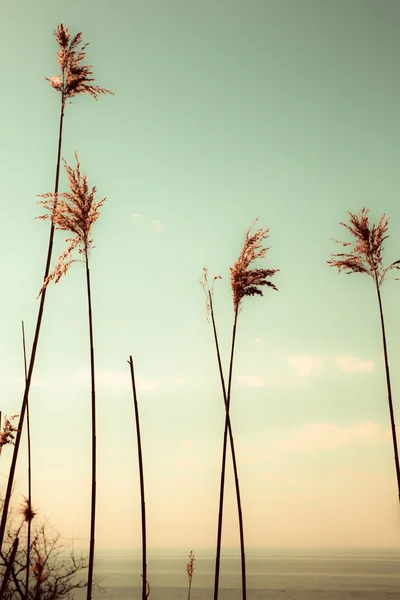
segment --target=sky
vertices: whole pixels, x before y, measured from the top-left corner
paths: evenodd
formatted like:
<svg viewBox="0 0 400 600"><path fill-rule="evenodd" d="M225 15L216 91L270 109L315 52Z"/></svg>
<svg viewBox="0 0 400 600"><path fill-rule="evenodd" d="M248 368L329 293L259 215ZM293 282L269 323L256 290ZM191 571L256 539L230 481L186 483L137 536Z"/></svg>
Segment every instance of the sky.
<svg viewBox="0 0 400 600"><path fill-rule="evenodd" d="M229 269L239 255L247 228L259 216L258 227L269 228L268 253L259 266L280 270L273 278L279 292L266 288L263 297L246 298L239 317L231 402L231 419L238 457L246 546L399 546L400 523L377 298L369 276L340 274L326 263L339 248L331 239L349 239L340 223L366 205L373 223L384 213L391 217L385 249L386 264L400 258L400 130L399 107L400 4L394 0L285 0L189 0L41 1L3 0L0 27L2 94L0 98L2 187L0 244L2 292L0 365L2 415L19 414L24 389L21 326L24 319L30 354L49 234L49 222L34 219L42 213L36 196L53 190L58 132L59 96L44 79L58 73L54 29L61 22L88 42L86 64L94 65L96 84L114 91L116 97L79 95L66 107L62 155L71 164L75 148L90 185L97 185L97 199L107 196L93 231L95 243L91 260L97 399L97 549L141 548L140 497L133 403L127 360L133 355L138 383L149 548L213 548L216 538L224 411L211 325L205 319L205 295L199 283L204 265L216 281L214 303L226 377L233 319ZM88 549L91 475L90 365L84 266L77 262L58 284L49 286L30 397L32 438L33 508L82 549ZM396 419L400 409L399 283L392 278L382 288ZM231 460L228 456L222 547L237 549L239 542ZM17 469L14 503L18 505L27 489L26 435L24 431ZM0 492L5 489L12 448L3 449L0 464ZM65 234L57 232L52 264L65 246ZM60 192L67 189L65 172L61 173Z"/></svg>

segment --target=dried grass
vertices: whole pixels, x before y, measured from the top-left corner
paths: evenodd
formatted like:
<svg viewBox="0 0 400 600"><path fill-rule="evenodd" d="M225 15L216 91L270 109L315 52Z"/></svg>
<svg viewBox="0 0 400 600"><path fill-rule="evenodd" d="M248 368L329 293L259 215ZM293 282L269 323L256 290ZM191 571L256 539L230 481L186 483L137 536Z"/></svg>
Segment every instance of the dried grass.
<svg viewBox="0 0 400 600"><path fill-rule="evenodd" d="M2 431L0 433L0 454L3 446L14 443L14 437L15 439L14 433L19 430L10 422L20 415L14 414L8 419L6 415L4 418L4 422Z"/></svg>
<svg viewBox="0 0 400 600"><path fill-rule="evenodd" d="M383 214L377 225L370 225L368 214L369 210L363 207L359 213L347 212L350 216L350 224L339 223L356 238L356 242L343 242L336 240L333 241L346 247L352 247L348 253L342 253L332 254L332 258L327 261L329 265L337 268L340 275L341 270L348 274L353 273L365 273L373 278L378 287L381 286L389 270L393 269L399 269L400 260L391 263L388 267L384 268L382 263L383 259L383 243L389 236L385 235L388 229L389 218Z"/></svg>
<svg viewBox="0 0 400 600"><path fill-rule="evenodd" d="M244 244L238 259L231 268L231 285L233 293L233 302L235 311L239 310L241 301L244 296L264 295L258 286L267 286L272 288L278 292L277 288L271 281L267 281L267 277L272 277L279 269L249 269L250 265L257 259L264 258L269 248L262 248L263 241L269 237L269 229L258 229L254 234L250 235L251 229L258 220L258 217L252 224L246 232Z"/></svg>
<svg viewBox="0 0 400 600"><path fill-rule="evenodd" d="M24 500L17 512L23 516L23 520L26 522L31 522L36 515L37 515L37 511L33 510L32 506L29 505L29 501L28 498L24 497Z"/></svg>
<svg viewBox="0 0 400 600"><path fill-rule="evenodd" d="M99 209L107 198L103 197L98 203L93 200L96 192L96 186L89 190L86 174L81 175L79 158L76 151L75 156L77 165L75 170L64 161L68 179L68 183L71 193L64 193L55 195L51 193L40 195L44 200L38 202L49 212L36 218L41 219L51 219L56 229L73 233L74 237L67 238L68 247L61 254L53 271L44 281L40 291L39 296L51 280L58 282L62 276L66 274L72 263L72 252L76 247L86 262L89 250L93 247L92 228L99 216Z"/></svg>
<svg viewBox="0 0 400 600"><path fill-rule="evenodd" d="M112 91L91 84L96 80L92 77L93 73L93 66L79 64L86 58L86 51L87 43L79 48L82 42L82 32L80 32L71 39L68 27L65 27L60 23L54 33L59 46L59 50L57 54L58 63L61 69L61 75L56 75L46 79L55 90L59 91L62 95L62 103L64 107L66 99L71 98L81 93L87 93L95 99L102 94L107 94L114 95Z"/></svg>

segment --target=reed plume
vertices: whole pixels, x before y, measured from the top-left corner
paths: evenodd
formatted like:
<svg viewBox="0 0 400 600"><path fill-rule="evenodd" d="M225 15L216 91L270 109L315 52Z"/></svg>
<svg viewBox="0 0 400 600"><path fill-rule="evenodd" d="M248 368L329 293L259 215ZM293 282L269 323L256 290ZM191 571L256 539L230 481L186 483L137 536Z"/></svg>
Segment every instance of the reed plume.
<svg viewBox="0 0 400 600"><path fill-rule="evenodd" d="M60 23L54 33L59 49L57 53L57 59L60 69L60 73L47 79L53 89L60 93L60 109L57 156L54 191L54 198L57 198L58 191L62 140L64 117L66 101L81 93L87 93L96 99L100 94L112 94L111 91L93 85L93 67L81 64L86 56L86 50L87 44L81 46L82 40L82 33L80 32L71 39L68 27L65 27ZM40 299L40 303L23 399L21 408L17 434L12 459L2 513L0 528L0 554L2 549L5 533L7 519L20 443L31 382L35 361L43 314L46 294L46 289L44 289ZM52 221L51 226L43 280L46 281L49 274L52 255L54 232L54 225Z"/></svg>
<svg viewBox="0 0 400 600"><path fill-rule="evenodd" d="M350 249L347 253L332 254L332 258L327 262L330 266L338 268L338 275L342 271L348 274L355 273L365 273L373 279L377 294L380 317L388 398L397 481L399 501L400 503L400 469L394 415L388 355L381 292L381 287L389 271L400 268L400 260L395 261L385 268L383 264L383 243L389 236L387 235L389 218L383 214L377 225L370 224L368 215L369 209L363 207L358 214L349 212L350 224L340 223L354 237L356 242L343 242L336 240L332 241Z"/></svg>
<svg viewBox="0 0 400 600"><path fill-rule="evenodd" d="M225 477L227 437L230 421L229 415L235 343L238 315L241 309L242 301L245 296L264 295L260 287L267 286L277 291L276 286L268 279L276 273L279 269L268 269L250 268L255 260L264 258L269 248L264 248L263 243L269 236L269 229L258 229L251 235L252 228L258 220L257 218L246 232L244 244L237 260L231 268L231 285L233 296L234 319L232 337L229 369L228 388L226 395L225 408L226 406L222 458L219 507L215 577L214 586L214 600L218 600L222 528L223 508ZM242 599L246 600L246 583L244 537L242 529L241 536L242 583ZM212 293L208 293L208 304L213 317L212 302ZM224 382L220 358L218 358L221 380L224 390ZM219 352L214 321L214 333L218 356ZM236 489L238 501L238 511L240 515L239 503L238 482ZM233 436L231 436L231 450L232 448Z"/></svg>
<svg viewBox="0 0 400 600"><path fill-rule="evenodd" d="M25 522L30 523L37 514L37 510L36 512L32 507L31 503L29 502L28 498L24 497L24 499L19 509L17 510L18 514L22 515L24 523Z"/></svg>
<svg viewBox="0 0 400 600"><path fill-rule="evenodd" d="M18 430L11 421L19 416L15 414L8 419L6 414L4 418L4 423L1 431L0 432L0 456L3 447L7 445L13 445L15 437L14 433L18 432Z"/></svg>
<svg viewBox="0 0 400 600"><path fill-rule="evenodd" d="M192 580L194 569L195 556L192 550L191 550L189 554L189 561L186 566L186 572L188 576L189 583L188 588L188 600L190 600Z"/></svg>
<svg viewBox="0 0 400 600"><path fill-rule="evenodd" d="M96 402L93 327L89 261L89 251L93 247L92 228L99 215L99 209L105 201L106 197L97 202L94 201L96 187L89 188L86 174L82 175L78 155L75 151L76 169L72 168L64 161L70 192L56 195L50 193L39 195L44 199L39 202L48 212L38 218L51 219L54 227L59 230L71 232L73 236L66 239L68 246L60 255L54 269L43 282L39 295L44 293L50 281L58 282L63 275L65 275L73 262L72 255L73 250L77 249L84 261L86 270L86 279L90 350L92 428L92 479L91 512L89 564L87 595L87 600L91 600L93 579L95 532L96 492Z"/></svg>

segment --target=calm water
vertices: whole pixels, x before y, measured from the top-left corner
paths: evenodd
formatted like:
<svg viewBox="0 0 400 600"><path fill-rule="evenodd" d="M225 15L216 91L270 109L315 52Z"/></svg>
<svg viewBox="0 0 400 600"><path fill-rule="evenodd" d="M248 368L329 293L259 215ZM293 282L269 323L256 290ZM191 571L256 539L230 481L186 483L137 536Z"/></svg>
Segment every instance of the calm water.
<svg viewBox="0 0 400 600"><path fill-rule="evenodd" d="M247 578L248 600L281 599L290 600L363 598L367 600L400 599L400 549L324 549L266 549L247 552ZM141 559L136 551L98 551L95 566L95 577L108 594L94 589L94 600L141 600ZM185 570L188 559L188 551L179 552L175 551L149 552L148 561L148 578L151 588L150 600L172 600L187 599L187 576ZM208 600L212 598L215 559L211 552L200 551L196 554L191 600ZM237 552L224 553L221 564L220 587L220 600L233 600L241 598L240 558ZM74 595L77 600L84 598L84 593Z"/></svg>

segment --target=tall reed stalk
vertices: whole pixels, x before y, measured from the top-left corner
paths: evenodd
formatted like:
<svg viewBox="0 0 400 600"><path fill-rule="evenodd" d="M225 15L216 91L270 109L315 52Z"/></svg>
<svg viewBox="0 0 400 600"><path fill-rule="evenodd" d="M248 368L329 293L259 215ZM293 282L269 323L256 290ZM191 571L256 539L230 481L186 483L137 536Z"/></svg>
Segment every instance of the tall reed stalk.
<svg viewBox="0 0 400 600"><path fill-rule="evenodd" d="M128 362L130 366L131 379L134 405L138 452L139 472L140 482L141 504L142 537L142 576L143 580L142 585L142 600L146 600L148 594L147 591L147 568L146 545L146 518L145 505L144 482L144 477L141 440L139 416L137 397L136 386L134 372L134 368L132 356L130 356Z"/></svg>
<svg viewBox="0 0 400 600"><path fill-rule="evenodd" d="M240 544L241 560L242 598L246 600L247 595L245 549L243 518L236 455L229 411L227 408L227 396L221 358L217 331L213 303L214 283L216 279L222 279L218 276L214 277L212 288L209 287L207 276L207 269L203 268L203 274L202 285L207 297L207 311L211 316L215 344L219 371L225 409L228 413L228 430L231 452L234 474L235 486L238 514ZM222 518L219 517L222 513L223 506L220 505L219 514L217 540L221 540L221 533L218 528L222 525ZM225 469L221 476L221 486L224 488ZM216 576L219 580L219 561L216 570ZM220 545L217 549L217 555L220 555ZM223 466L226 459L223 456Z"/></svg>
<svg viewBox="0 0 400 600"><path fill-rule="evenodd" d="M73 262L71 255L74 249L78 249L79 254L83 256L86 272L86 282L90 351L91 393L92 435L92 459L91 463L92 471L91 501L90 539L88 574L87 600L91 600L92 595L95 537L96 489L96 397L92 306L89 261L89 250L93 247L92 228L99 216L99 209L105 201L105 197L96 203L94 199L96 187L89 190L87 176L81 174L79 158L75 151L76 166L75 170L64 161L70 193L61 193L56 199L52 193L40 195L45 200L39 201L48 212L40 218L47 219L52 219L55 228L75 235L66 239L69 244L65 251L59 256L58 261L53 271L45 280L39 293L43 294L48 284L52 279L56 284L64 274L65 275Z"/></svg>
<svg viewBox="0 0 400 600"><path fill-rule="evenodd" d="M350 224L339 223L356 238L355 243L332 240L351 249L348 253L332 254L332 258L326 262L330 265L337 268L340 275L341 270L348 274L353 273L364 273L373 278L377 295L381 327L389 408L398 492L398 498L400 503L400 471L398 449L394 416L393 404L386 336L381 295L381 287L389 271L393 269L400 269L400 260L395 261L385 268L383 266L383 243L389 236L384 234L388 231L388 218L383 214L377 225L369 225L368 209L363 206L359 214L348 212L350 216Z"/></svg>
<svg viewBox="0 0 400 600"><path fill-rule="evenodd" d="M82 42L82 33L80 32L71 39L68 28L60 24L54 32L59 48L57 55L57 60L62 73L47 79L52 88L61 94L56 169L54 191L54 208L57 204L64 115L66 102L81 93L87 93L95 99L102 94L112 94L111 91L92 85L94 81L92 67L81 64L86 55L86 44L79 48ZM17 436L16 437L3 507L0 528L0 553L2 549L6 529L6 525L20 444L35 361L44 309L46 294L46 288L41 295L36 326L25 387L19 419ZM54 223L52 220L43 281L47 279L49 274L52 255L54 232Z"/></svg>
<svg viewBox="0 0 400 600"><path fill-rule="evenodd" d="M32 516L31 493L31 447L30 426L29 405L29 401L27 397L26 409L27 423L28 458L28 487L27 510L28 519L27 520L28 525L27 538L26 565L25 595L26 600L29 600L29 584L30 562L31 527ZM27 366L26 349L25 336L24 323L22 320L22 335L23 351L24 365L25 383L27 380Z"/></svg>
<svg viewBox="0 0 400 600"><path fill-rule="evenodd" d="M267 286L277 290L276 286L266 278L273 276L279 270L275 269L249 269L250 265L257 259L264 258L269 248L262 248L263 241L268 238L269 229L260 229L251 235L251 229L258 219L257 218L246 232L244 244L238 259L231 268L231 286L233 295L234 320L233 325L229 369L228 388L225 400L225 421L223 442L218 520L215 576L214 583L214 600L218 600L222 533L223 508L226 464L226 454L228 430L230 428L230 440L233 459L234 451L233 438L229 414L233 373L233 366L238 316L241 308L241 302L245 296L263 295L260 286ZM246 580L243 523L241 515L240 493L236 468L235 480L239 519L239 527L241 539L242 587L242 599L246 600ZM215 320L213 316L213 325L221 380L224 391L223 375L216 334ZM212 294L208 289L208 307L213 315Z"/></svg>

